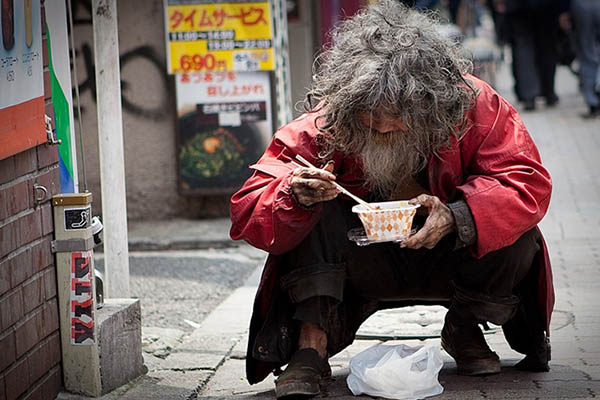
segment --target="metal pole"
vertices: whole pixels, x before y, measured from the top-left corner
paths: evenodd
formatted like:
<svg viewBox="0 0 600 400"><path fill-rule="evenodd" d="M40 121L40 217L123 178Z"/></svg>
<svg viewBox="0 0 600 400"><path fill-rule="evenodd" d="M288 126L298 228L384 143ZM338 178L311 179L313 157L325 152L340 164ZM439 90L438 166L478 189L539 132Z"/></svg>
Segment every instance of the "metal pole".
<svg viewBox="0 0 600 400"><path fill-rule="evenodd" d="M129 271L126 202L124 157L118 41L117 6L116 0L92 0L92 11L94 38L96 88L97 86L97 107L101 181L102 211L104 230L105 275L105 290L107 298L130 297L129 284Z"/></svg>
<svg viewBox="0 0 600 400"><path fill-rule="evenodd" d="M291 91L288 36L287 17L287 8L285 0L272 0L272 6L274 21L275 76L275 83L277 118L277 128L284 125L292 120L292 108Z"/></svg>
<svg viewBox="0 0 600 400"><path fill-rule="evenodd" d="M73 10L71 3L71 0L67 0L70 33L71 55L74 77L74 84L77 107L76 106L77 113L79 141L79 149L82 168L83 188L83 192L87 192L88 190L85 165L85 159L83 147L82 126L82 122L79 87L77 69L77 64L75 50L74 37L73 18L72 14ZM74 180L76 180L78 176L74 176ZM77 141L74 137L73 141Z"/></svg>

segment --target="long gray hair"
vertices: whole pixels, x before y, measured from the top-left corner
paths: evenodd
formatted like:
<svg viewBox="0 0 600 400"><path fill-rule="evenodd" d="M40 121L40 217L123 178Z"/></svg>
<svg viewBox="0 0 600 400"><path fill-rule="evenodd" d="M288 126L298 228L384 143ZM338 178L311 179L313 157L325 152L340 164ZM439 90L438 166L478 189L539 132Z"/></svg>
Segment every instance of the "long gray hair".
<svg viewBox="0 0 600 400"><path fill-rule="evenodd" d="M459 137L466 128L466 113L474 103L477 93L470 82L462 76L472 70L472 64L461 52L454 43L439 34L435 26L437 22L433 17L411 10L394 0L382 0L337 25L332 35L333 44L316 58L314 69L313 84L306 97L304 104L306 111L321 113L315 124L320 132L318 139L322 145L320 157L326 160L335 150L347 153L360 152L369 136L358 117L366 112L373 118L384 116L399 118L407 125L413 149L417 153L412 168L417 169L423 168L429 157L450 141L452 135Z"/></svg>

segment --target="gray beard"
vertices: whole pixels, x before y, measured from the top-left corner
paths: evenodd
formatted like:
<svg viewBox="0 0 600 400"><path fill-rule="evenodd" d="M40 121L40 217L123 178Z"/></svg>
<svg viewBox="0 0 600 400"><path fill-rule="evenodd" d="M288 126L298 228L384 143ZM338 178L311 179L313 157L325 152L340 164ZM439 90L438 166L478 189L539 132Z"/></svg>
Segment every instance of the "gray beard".
<svg viewBox="0 0 600 400"><path fill-rule="evenodd" d="M361 160L366 182L372 192L383 199L387 200L399 185L405 183L420 171L424 166L423 158L418 150L414 145L407 140L410 136L405 133L393 133L389 134L371 134L369 139L359 152L359 159Z"/></svg>

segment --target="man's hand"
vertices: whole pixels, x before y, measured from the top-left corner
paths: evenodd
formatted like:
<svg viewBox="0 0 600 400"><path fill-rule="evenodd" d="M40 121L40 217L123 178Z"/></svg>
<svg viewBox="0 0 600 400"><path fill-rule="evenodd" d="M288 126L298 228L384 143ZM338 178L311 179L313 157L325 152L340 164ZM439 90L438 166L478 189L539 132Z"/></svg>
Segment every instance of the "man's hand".
<svg viewBox="0 0 600 400"><path fill-rule="evenodd" d="M300 204L308 207L316 203L331 200L338 196L340 192L332 182L337 178L332 174L334 166L333 162L329 162L323 170L314 168L298 167L293 171L290 185L294 195Z"/></svg>
<svg viewBox="0 0 600 400"><path fill-rule="evenodd" d="M409 203L414 204L419 204L428 209L428 216L423 227L413 236L408 239L401 242L400 246L415 249L423 247L430 249L434 248L443 237L454 230L455 226L454 216L448 207L440 201L439 197L423 194L410 200Z"/></svg>

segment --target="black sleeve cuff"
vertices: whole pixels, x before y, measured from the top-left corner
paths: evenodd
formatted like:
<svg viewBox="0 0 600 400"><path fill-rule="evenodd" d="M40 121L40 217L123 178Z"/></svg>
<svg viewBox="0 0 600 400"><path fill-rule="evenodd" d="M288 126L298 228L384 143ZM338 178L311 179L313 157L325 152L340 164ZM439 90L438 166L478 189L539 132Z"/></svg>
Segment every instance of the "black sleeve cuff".
<svg viewBox="0 0 600 400"><path fill-rule="evenodd" d="M454 217L455 223L456 240L455 249L462 248L473 244L476 242L477 234L473 217L467 204L464 200L459 200L455 202L447 204Z"/></svg>

